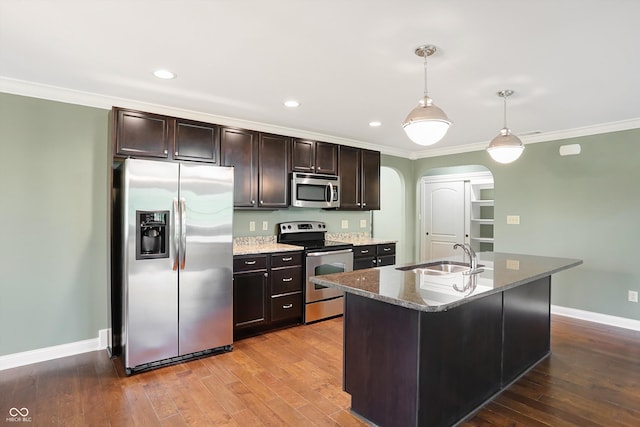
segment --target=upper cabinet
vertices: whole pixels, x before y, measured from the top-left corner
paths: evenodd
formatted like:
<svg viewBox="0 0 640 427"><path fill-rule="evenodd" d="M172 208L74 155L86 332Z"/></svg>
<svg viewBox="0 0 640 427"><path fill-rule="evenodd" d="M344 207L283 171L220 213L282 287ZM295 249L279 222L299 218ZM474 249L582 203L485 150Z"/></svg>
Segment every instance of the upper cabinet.
<svg viewBox="0 0 640 427"><path fill-rule="evenodd" d="M281 136L254 132L242 129L222 127L220 141L221 151L221 165L226 166L234 166L234 207L239 208L254 208L269 209L288 208L288 202L289 148L290 138Z"/></svg>
<svg viewBox="0 0 640 427"><path fill-rule="evenodd" d="M218 126L211 124L170 117L156 114L123 109L117 107L112 110L115 117L115 155L119 157L129 157L186 160L219 164Z"/></svg>
<svg viewBox="0 0 640 427"><path fill-rule="evenodd" d="M220 141L221 151L221 164L224 166L234 166L234 207L252 208L257 207L258 163L258 133L242 129L222 127Z"/></svg>
<svg viewBox="0 0 640 427"><path fill-rule="evenodd" d="M261 133L259 137L259 171L258 175L259 179L258 185L259 193L259 207L275 209L280 208L287 208L289 203L289 167L289 157L290 138L284 136L265 134Z"/></svg>
<svg viewBox="0 0 640 427"><path fill-rule="evenodd" d="M339 153L339 165L341 209L348 210L380 210L380 152L345 146L340 146Z"/></svg>
<svg viewBox="0 0 640 427"><path fill-rule="evenodd" d="M291 153L291 170L295 172L314 173L332 175L338 175L338 145L324 142L299 139L293 139Z"/></svg>

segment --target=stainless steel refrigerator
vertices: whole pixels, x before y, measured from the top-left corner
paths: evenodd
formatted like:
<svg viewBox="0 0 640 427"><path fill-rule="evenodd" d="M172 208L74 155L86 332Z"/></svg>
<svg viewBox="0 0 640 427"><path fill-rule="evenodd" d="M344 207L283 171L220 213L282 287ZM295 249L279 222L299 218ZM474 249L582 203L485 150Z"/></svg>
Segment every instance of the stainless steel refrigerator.
<svg viewBox="0 0 640 427"><path fill-rule="evenodd" d="M221 350L230 350L233 341L232 238L233 196L233 168L146 160L126 159L119 173L118 208L121 213L118 239L121 246L121 293L120 300L121 332L119 337L126 374L209 354Z"/></svg>

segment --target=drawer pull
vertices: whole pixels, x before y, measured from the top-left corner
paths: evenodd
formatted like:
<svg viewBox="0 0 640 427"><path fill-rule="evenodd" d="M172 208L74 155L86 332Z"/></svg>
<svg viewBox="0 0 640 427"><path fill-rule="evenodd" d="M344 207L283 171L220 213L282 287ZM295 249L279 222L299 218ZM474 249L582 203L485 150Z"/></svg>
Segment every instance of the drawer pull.
<svg viewBox="0 0 640 427"><path fill-rule="evenodd" d="M292 260L294 258L290 257L283 257L282 260L283 262L287 262Z"/></svg>
<svg viewBox="0 0 640 427"><path fill-rule="evenodd" d="M293 307L293 304L290 303L290 304L283 305L282 308L285 309L289 309Z"/></svg>
<svg viewBox="0 0 640 427"><path fill-rule="evenodd" d="M361 253L364 254L368 253L370 251L368 250L361 250Z"/></svg>
<svg viewBox="0 0 640 427"><path fill-rule="evenodd" d="M254 261L245 261L245 265L252 265L256 264L256 260L252 260Z"/></svg>
<svg viewBox="0 0 640 427"><path fill-rule="evenodd" d="M283 277L282 282L291 282L293 279L293 277L288 277L290 278L284 278Z"/></svg>
<svg viewBox="0 0 640 427"><path fill-rule="evenodd" d="M392 250L391 249L391 248L386 247L382 249L387 252Z"/></svg>

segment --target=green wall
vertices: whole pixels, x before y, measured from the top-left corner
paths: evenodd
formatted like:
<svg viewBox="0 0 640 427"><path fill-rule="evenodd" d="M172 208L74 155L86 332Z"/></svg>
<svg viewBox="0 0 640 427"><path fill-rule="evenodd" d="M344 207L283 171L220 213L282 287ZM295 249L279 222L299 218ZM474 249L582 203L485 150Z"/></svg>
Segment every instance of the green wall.
<svg viewBox="0 0 640 427"><path fill-rule="evenodd" d="M495 251L577 258L584 260L584 265L553 276L552 302L557 305L633 319L640 320L640 305L627 301L627 290L640 291L640 275L636 250L640 236L640 166L640 129L547 142L527 145L522 157L512 164L504 165L493 162L484 151L416 160L415 182L433 168L474 164L485 165L494 174L495 194ZM580 155L563 157L558 154L560 145L578 143L583 147ZM520 215L520 225L506 225L506 215Z"/></svg>
<svg viewBox="0 0 640 427"><path fill-rule="evenodd" d="M108 111L99 109L0 93L0 147L2 151L0 229L0 356L30 350L95 338L99 330L107 328L108 265L107 248L108 177L109 167L107 147ZM380 164L397 170L405 184L405 241L401 242L409 260L414 258L416 242L416 189L420 178L434 168L469 165L483 165L493 172L495 182L496 250L514 252L581 258L586 264L554 276L553 302L559 305L640 320L640 305L626 302L627 290L640 290L640 272L637 268L635 247L640 235L640 200L638 186L640 175L637 160L640 156L640 129L568 140L529 144L521 159L510 165L498 165L483 151L416 160L383 155ZM370 213L288 209L283 211L263 212L237 211L234 217L234 235L274 235L276 222L302 219L327 221L332 232L342 232L341 221L347 218L350 232L370 231ZM581 143L582 155L570 157L559 157L558 146L569 143ZM506 215L520 215L522 224L515 226L506 224ZM249 221L256 221L256 232L249 232ZM269 221L269 231L261 231L262 221ZM367 228L360 228L360 219L367 220Z"/></svg>
<svg viewBox="0 0 640 427"><path fill-rule="evenodd" d="M0 229L0 356L34 349L95 338L99 330L107 327L107 135L108 111L0 93L0 147L2 151Z"/></svg>

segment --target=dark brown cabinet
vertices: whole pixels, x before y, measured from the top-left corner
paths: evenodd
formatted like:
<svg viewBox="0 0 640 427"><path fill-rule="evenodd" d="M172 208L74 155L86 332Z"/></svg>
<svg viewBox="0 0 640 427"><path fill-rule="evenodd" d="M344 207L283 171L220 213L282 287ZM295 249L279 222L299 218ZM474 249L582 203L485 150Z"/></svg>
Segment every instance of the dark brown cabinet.
<svg viewBox="0 0 640 427"><path fill-rule="evenodd" d="M284 252L282 253L234 256L234 339L255 335L273 329L301 323L303 306L302 293L302 252Z"/></svg>
<svg viewBox="0 0 640 427"><path fill-rule="evenodd" d="M341 204L340 209L347 210L380 210L380 154L379 152L346 146L339 146L339 174L341 181L340 185L341 189Z"/></svg>
<svg viewBox="0 0 640 427"><path fill-rule="evenodd" d="M234 166L234 207L251 208L257 206L258 164L258 133L242 129L223 127L221 130L220 142L221 150L221 164L224 166Z"/></svg>
<svg viewBox="0 0 640 427"><path fill-rule="evenodd" d="M219 140L218 136L219 130L218 126L210 124L180 119L176 119L175 124L175 134L173 158L177 160L202 161L215 164L219 164Z"/></svg>
<svg viewBox="0 0 640 427"><path fill-rule="evenodd" d="M226 166L234 166L234 207L239 208L256 208L271 209L286 208L288 204L288 187L289 137L259 133L242 129L222 127L220 141L221 151L221 165Z"/></svg>
<svg viewBox="0 0 640 427"><path fill-rule="evenodd" d="M114 107L113 112L115 116L115 154L119 156L128 157L142 157L169 158L170 138L171 125L173 120L165 116L122 109Z"/></svg>
<svg viewBox="0 0 640 427"><path fill-rule="evenodd" d="M291 170L296 172L313 173L332 175L338 175L338 145L324 142L299 139L293 139L291 153Z"/></svg>
<svg viewBox="0 0 640 427"><path fill-rule="evenodd" d="M396 247L395 243L388 243L390 244L385 244L354 246L354 265L353 269L356 270L393 265L395 264L395 259Z"/></svg>
<svg viewBox="0 0 640 427"><path fill-rule="evenodd" d="M256 256L242 256L234 257L233 294L233 304L234 336L238 330L245 328L254 328L265 324L269 321L268 314L268 288L267 255L258 255Z"/></svg>
<svg viewBox="0 0 640 427"><path fill-rule="evenodd" d="M262 134L259 135L259 147L258 152L259 160L258 177L259 207L264 208L287 208L289 201L288 193L289 163L289 150L290 138L278 135Z"/></svg>
<svg viewBox="0 0 640 427"><path fill-rule="evenodd" d="M123 109L115 107L113 111L116 120L115 127L115 156L122 157L153 158L173 160L184 160L219 164L218 126L211 124L149 113Z"/></svg>

